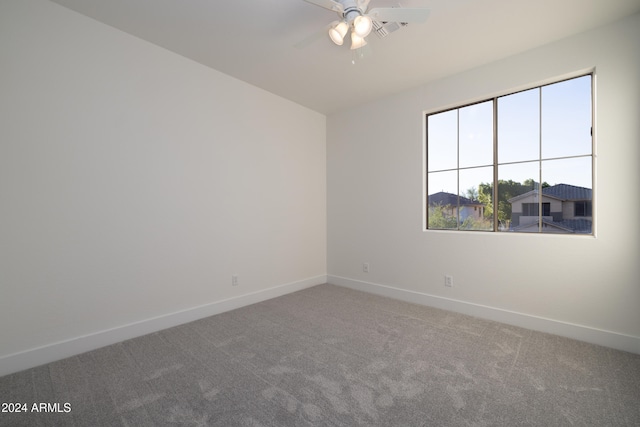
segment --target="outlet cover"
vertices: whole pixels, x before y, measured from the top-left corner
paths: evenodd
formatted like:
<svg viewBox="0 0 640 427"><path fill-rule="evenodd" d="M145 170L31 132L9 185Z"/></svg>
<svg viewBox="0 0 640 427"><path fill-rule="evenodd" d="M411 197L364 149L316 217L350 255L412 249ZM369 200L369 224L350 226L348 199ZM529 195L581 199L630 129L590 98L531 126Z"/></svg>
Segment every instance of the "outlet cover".
<svg viewBox="0 0 640 427"><path fill-rule="evenodd" d="M449 275L445 275L445 287L453 287L453 276Z"/></svg>

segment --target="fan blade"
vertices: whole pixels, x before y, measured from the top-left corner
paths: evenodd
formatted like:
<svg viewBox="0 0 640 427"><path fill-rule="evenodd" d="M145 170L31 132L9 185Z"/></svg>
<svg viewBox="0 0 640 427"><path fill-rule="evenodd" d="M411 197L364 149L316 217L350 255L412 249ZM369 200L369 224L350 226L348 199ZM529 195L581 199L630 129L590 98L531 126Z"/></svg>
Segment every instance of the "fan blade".
<svg viewBox="0 0 640 427"><path fill-rule="evenodd" d="M300 41L293 46L298 49L303 49L307 47L324 37L328 37L328 31L332 25L327 25L326 27L306 37Z"/></svg>
<svg viewBox="0 0 640 427"><path fill-rule="evenodd" d="M429 9L419 8L374 8L367 13L368 16L375 21L382 22L418 23L425 22L429 15L430 11Z"/></svg>
<svg viewBox="0 0 640 427"><path fill-rule="evenodd" d="M367 10L370 2L370 0L357 0L358 9L359 7L364 13Z"/></svg>
<svg viewBox="0 0 640 427"><path fill-rule="evenodd" d="M344 10L343 5L333 0L304 0L304 1L335 12L342 14L343 10Z"/></svg>

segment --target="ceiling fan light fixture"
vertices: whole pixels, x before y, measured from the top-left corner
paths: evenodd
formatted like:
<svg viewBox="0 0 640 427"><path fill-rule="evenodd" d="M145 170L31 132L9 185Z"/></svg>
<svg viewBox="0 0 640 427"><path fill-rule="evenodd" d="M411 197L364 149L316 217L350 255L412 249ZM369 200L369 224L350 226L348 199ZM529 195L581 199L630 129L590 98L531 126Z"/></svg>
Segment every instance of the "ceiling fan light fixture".
<svg viewBox="0 0 640 427"><path fill-rule="evenodd" d="M344 21L338 22L336 20L329 30L329 35L332 41L337 45L342 45L344 41L344 38L349 28L348 24Z"/></svg>
<svg viewBox="0 0 640 427"><path fill-rule="evenodd" d="M372 29L372 22L371 18L365 15L361 15L357 17L353 20L354 29L355 33L362 38L363 38L369 35Z"/></svg>
<svg viewBox="0 0 640 427"><path fill-rule="evenodd" d="M355 31L354 29L351 33L351 42L352 42L350 50L358 49L366 45L367 43L364 37L359 36Z"/></svg>

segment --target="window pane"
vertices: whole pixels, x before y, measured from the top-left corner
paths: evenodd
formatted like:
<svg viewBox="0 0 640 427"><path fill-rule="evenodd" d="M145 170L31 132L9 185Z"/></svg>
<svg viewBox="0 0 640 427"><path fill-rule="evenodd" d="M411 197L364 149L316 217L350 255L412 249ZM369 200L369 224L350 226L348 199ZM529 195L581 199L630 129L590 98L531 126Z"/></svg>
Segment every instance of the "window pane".
<svg viewBox="0 0 640 427"><path fill-rule="evenodd" d="M542 180L550 185L565 184L591 189L592 185L592 160L591 156L583 157L542 161Z"/></svg>
<svg viewBox="0 0 640 427"><path fill-rule="evenodd" d="M550 184L543 189L543 202L549 202L551 206L549 218L543 223L542 233L567 233L592 234L592 179L591 156L585 157L542 161L542 176L545 184Z"/></svg>
<svg viewBox="0 0 640 427"><path fill-rule="evenodd" d="M458 229L458 211L457 207L458 203L458 190L457 171L445 171L447 172L428 173L428 192L427 203L428 207L427 218L427 228L432 229Z"/></svg>
<svg viewBox="0 0 640 427"><path fill-rule="evenodd" d="M491 201L491 197L481 191L483 187L482 183L490 183L493 179L493 166L488 167L474 168L460 170L459 179L460 185L459 214L460 228L467 230L493 230L493 219Z"/></svg>
<svg viewBox="0 0 640 427"><path fill-rule="evenodd" d="M428 171L434 171L457 168L457 146L458 136L457 109L445 112L431 115L427 117L428 135Z"/></svg>
<svg viewBox="0 0 640 427"><path fill-rule="evenodd" d="M542 87L542 158L552 158L566 156L588 155L592 154L591 131L591 76L586 76Z"/></svg>
<svg viewBox="0 0 640 427"><path fill-rule="evenodd" d="M498 163L535 160L539 158L540 147L539 142L540 127L539 110L539 88L529 90L498 98Z"/></svg>
<svg viewBox="0 0 640 427"><path fill-rule="evenodd" d="M428 194L431 194L439 192L446 192L456 194L458 193L457 171L448 171L444 172L437 172L428 174Z"/></svg>
<svg viewBox="0 0 640 427"><path fill-rule="evenodd" d="M489 101L472 105L460 109L459 112L459 167L482 166L493 164L493 101Z"/></svg>
<svg viewBox="0 0 640 427"><path fill-rule="evenodd" d="M538 204L539 200L536 191L539 187L539 161L498 166L498 211L499 231L539 232L536 214L531 212L529 203Z"/></svg>

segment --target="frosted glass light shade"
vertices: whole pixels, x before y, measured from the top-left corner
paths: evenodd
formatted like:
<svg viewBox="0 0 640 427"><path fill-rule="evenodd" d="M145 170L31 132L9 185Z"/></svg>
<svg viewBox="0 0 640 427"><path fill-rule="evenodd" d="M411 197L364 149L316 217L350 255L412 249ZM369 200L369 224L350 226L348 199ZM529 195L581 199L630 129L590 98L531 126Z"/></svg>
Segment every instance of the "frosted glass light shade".
<svg viewBox="0 0 640 427"><path fill-rule="evenodd" d="M370 34L372 27L372 19L367 16L359 15L361 16L356 17L353 22L354 26L354 30L357 35L363 38Z"/></svg>
<svg viewBox="0 0 640 427"><path fill-rule="evenodd" d="M331 27L329 31L329 35L332 41L337 45L342 45L344 41L344 38L348 30L348 24L343 21L341 22L336 22L336 24Z"/></svg>
<svg viewBox="0 0 640 427"><path fill-rule="evenodd" d="M357 34L354 29L351 33L351 39L352 43L350 49L352 50L360 48L366 45L367 43L365 39Z"/></svg>

